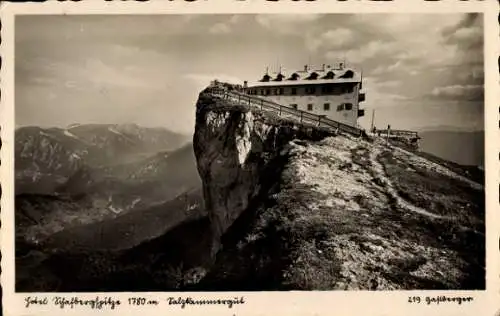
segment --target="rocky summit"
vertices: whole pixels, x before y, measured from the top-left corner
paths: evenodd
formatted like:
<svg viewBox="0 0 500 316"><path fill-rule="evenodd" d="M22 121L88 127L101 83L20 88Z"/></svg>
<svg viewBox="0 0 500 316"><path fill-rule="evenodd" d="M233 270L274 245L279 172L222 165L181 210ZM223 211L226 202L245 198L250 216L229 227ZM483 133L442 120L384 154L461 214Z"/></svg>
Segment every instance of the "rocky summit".
<svg viewBox="0 0 500 316"><path fill-rule="evenodd" d="M285 120L264 111L248 108L202 92L198 101L194 146L207 209L214 238L212 249L214 264L198 285L199 289L222 290L378 290L417 289L480 289L485 287L484 187L483 176L479 172L417 151L410 152L379 137L355 137Z"/></svg>

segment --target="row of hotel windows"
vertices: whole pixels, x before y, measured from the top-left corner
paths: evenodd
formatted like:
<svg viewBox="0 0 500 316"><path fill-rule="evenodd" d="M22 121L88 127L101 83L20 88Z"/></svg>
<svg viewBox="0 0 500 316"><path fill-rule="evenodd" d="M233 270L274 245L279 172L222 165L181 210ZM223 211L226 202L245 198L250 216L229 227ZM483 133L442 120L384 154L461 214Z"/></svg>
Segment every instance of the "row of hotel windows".
<svg viewBox="0 0 500 316"><path fill-rule="evenodd" d="M349 103L342 103L337 106L337 111L341 111L345 110L349 111L353 109L353 104ZM324 103L323 106L323 110L326 111L330 111L330 103ZM313 111L314 109L314 105L312 104L307 104L307 111ZM290 108L291 107L295 109L298 109L298 105L296 104L290 104Z"/></svg>
<svg viewBox="0 0 500 316"><path fill-rule="evenodd" d="M332 86L330 85L321 87L321 89L314 87L296 88L298 87L286 88L271 88L249 89L247 94L256 95L301 95L306 94L311 95L316 94L317 91L321 91L321 94L330 94L339 95L353 92L353 86Z"/></svg>

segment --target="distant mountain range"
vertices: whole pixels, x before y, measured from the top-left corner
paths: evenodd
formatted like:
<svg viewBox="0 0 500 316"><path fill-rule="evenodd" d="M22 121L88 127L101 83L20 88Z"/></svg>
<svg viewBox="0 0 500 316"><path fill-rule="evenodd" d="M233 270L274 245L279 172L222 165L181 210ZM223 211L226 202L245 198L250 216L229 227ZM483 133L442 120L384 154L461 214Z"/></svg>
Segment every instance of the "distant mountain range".
<svg viewBox="0 0 500 316"><path fill-rule="evenodd" d="M36 240L73 225L86 224L107 218L114 218L120 214L164 204L183 193L200 187L200 180L197 172L195 159L189 137L158 128L143 128L136 125L92 125L73 125L66 129L56 128L24 127L17 129L15 136L16 204L19 234L31 239Z"/></svg>
<svg viewBox="0 0 500 316"><path fill-rule="evenodd" d="M464 126L444 125L437 125L433 126L424 126L416 128L412 128L420 132L442 131L443 132L479 132L483 131L484 127L480 126Z"/></svg>
<svg viewBox="0 0 500 316"><path fill-rule="evenodd" d="M99 260L102 251L111 253L106 258L151 240L166 238L170 244L178 242L178 235L174 229L180 225L190 225L206 218L200 179L190 136L181 135L165 129L140 127L136 125L74 125L65 129L57 128L23 127L17 129L15 135L15 165L16 183L15 216L16 238L16 287L20 290L47 290L53 288L53 277L57 284L56 288L71 288L72 284L60 285L59 281L68 279L52 269L59 264L66 268L73 262L56 259L61 253L65 259L80 256L78 260ZM192 233L202 232L196 228ZM175 235L169 235L172 229Z"/></svg>
<svg viewBox="0 0 500 316"><path fill-rule="evenodd" d="M484 167L484 131L463 131L444 129L444 127L440 127L441 129L429 129L419 132L419 136L423 139L420 140L420 150L457 163L462 165Z"/></svg>
<svg viewBox="0 0 500 316"><path fill-rule="evenodd" d="M158 128L144 128L134 125L88 124L90 125L73 125L65 129L57 128L23 127L16 129L15 137L16 193L37 193L42 194L51 193L76 174L87 174L92 169L109 167L138 161L161 151L169 152L177 149L189 142L189 137Z"/></svg>

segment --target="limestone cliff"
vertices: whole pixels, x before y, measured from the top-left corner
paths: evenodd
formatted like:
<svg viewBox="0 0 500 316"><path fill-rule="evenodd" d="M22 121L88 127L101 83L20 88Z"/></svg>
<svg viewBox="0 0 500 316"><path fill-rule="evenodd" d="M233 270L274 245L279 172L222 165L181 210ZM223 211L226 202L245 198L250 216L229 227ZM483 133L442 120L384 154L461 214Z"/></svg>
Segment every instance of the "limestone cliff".
<svg viewBox="0 0 500 316"><path fill-rule="evenodd" d="M215 240L219 240L223 234L249 205L252 200L261 194L265 194L272 183L266 183L274 174L278 173L283 164L275 162L283 159L285 146L293 139L302 139L317 140L333 134L325 130L298 125L258 111L250 111L246 108L235 104L222 103L218 100L205 95L200 95L197 106L196 126L193 144L198 166L199 173L203 181L203 187L206 206L209 213ZM216 252L218 246L216 242L214 248Z"/></svg>
<svg viewBox="0 0 500 316"><path fill-rule="evenodd" d="M197 104L196 129L193 142L214 238L213 247L214 265L197 287L204 290L234 290L421 289L484 289L484 187L480 180L473 181L465 169L449 163L391 146L377 138L368 140L330 132L313 127L305 127L253 109L201 93Z"/></svg>

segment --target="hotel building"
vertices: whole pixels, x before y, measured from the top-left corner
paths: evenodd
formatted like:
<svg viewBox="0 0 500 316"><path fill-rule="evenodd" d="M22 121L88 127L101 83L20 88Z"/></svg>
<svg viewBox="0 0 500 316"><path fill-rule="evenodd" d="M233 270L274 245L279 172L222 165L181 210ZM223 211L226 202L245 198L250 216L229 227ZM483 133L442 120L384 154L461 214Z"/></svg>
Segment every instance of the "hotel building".
<svg viewBox="0 0 500 316"><path fill-rule="evenodd" d="M364 110L359 108L359 103L365 100L365 94L362 90L362 74L351 68L346 68L342 62L334 66L323 65L321 69L314 69L307 65L301 70L293 72L288 75L280 71L272 77L267 71L259 81L250 83L245 82L244 89L247 94L263 97L279 104L319 115L323 115L330 119L353 126L358 126L357 119L364 115Z"/></svg>

